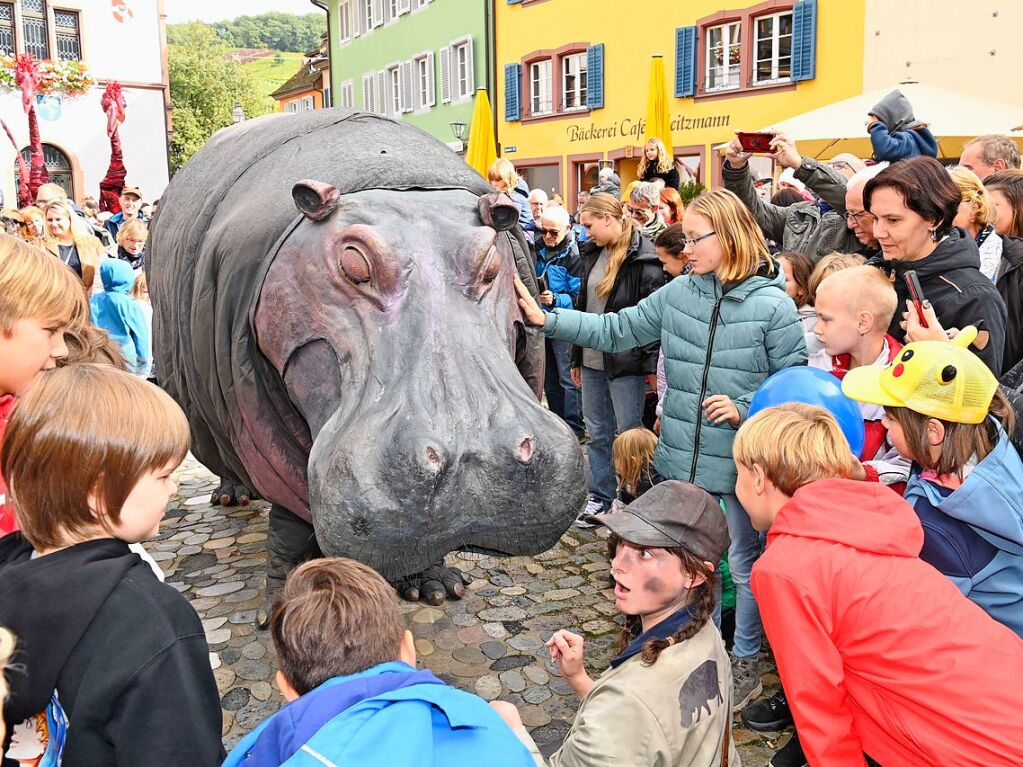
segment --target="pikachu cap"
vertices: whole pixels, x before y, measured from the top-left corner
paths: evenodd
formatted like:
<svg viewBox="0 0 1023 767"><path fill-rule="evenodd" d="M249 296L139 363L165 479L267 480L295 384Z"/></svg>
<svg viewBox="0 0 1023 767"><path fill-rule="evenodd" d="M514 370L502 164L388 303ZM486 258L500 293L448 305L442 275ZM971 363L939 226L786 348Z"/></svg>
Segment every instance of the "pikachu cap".
<svg viewBox="0 0 1023 767"><path fill-rule="evenodd" d="M842 382L842 390L849 397L857 401L889 407L904 407L924 415L954 423L975 424L985 421L999 383L990 370L968 347L977 336L977 328L968 325L951 342L924 341L907 344L889 366L872 365L856 368L848 372Z"/></svg>

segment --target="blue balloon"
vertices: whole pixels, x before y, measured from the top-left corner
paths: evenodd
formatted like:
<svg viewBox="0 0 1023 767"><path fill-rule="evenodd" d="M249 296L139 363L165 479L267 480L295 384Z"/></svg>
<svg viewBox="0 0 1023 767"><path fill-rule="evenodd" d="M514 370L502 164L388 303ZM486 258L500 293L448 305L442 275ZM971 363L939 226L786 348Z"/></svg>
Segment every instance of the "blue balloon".
<svg viewBox="0 0 1023 767"><path fill-rule="evenodd" d="M839 379L824 370L804 366L785 368L771 376L754 393L748 413L749 418L762 410L790 402L798 402L822 407L835 418L850 445L852 453L858 457L862 450L865 436L863 416L857 403L843 393Z"/></svg>

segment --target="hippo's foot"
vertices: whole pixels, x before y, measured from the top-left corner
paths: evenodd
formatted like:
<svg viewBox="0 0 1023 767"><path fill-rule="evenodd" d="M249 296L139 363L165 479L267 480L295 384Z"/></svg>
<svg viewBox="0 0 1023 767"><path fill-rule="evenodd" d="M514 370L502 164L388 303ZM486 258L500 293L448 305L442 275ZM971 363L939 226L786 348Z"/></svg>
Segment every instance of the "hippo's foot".
<svg viewBox="0 0 1023 767"><path fill-rule="evenodd" d="M253 496L252 492L248 488L243 485L222 477L220 486L213 492L211 500L211 505L219 505L227 507L236 505L247 506L250 502Z"/></svg>
<svg viewBox="0 0 1023 767"><path fill-rule="evenodd" d="M456 568L448 568L441 561L418 573L408 576L393 584L403 599L414 602L421 598L429 604L436 606L442 604L447 599L459 599L465 595L465 587L470 581L469 577Z"/></svg>

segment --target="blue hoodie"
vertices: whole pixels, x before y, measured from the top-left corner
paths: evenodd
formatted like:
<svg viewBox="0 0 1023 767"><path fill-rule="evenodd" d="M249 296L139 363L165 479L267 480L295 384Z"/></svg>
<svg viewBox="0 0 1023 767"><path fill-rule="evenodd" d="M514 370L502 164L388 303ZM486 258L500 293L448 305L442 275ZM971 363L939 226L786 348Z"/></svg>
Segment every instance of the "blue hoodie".
<svg viewBox="0 0 1023 767"><path fill-rule="evenodd" d="M976 465L959 488L953 491L921 478L919 467L914 467L903 497L915 507L926 536L920 557L951 579L966 596L980 606L993 618L1023 637L1023 463L1004 430L998 426L999 440L993 451Z"/></svg>
<svg viewBox="0 0 1023 767"><path fill-rule="evenodd" d="M91 310L94 324L107 332L115 342L119 344L132 371L146 375L152 363L149 327L141 305L128 294L135 282L135 273L127 262L106 257L101 263L100 276L105 292L93 296L90 301Z"/></svg>
<svg viewBox="0 0 1023 767"><path fill-rule="evenodd" d="M331 679L287 705L246 736L230 753L222 767L323 767L327 765L358 765L362 767L445 767L449 765L484 764L488 767L533 767L535 763L529 752L495 711L476 696L445 685L429 671L419 671L400 661L380 664L356 674Z"/></svg>

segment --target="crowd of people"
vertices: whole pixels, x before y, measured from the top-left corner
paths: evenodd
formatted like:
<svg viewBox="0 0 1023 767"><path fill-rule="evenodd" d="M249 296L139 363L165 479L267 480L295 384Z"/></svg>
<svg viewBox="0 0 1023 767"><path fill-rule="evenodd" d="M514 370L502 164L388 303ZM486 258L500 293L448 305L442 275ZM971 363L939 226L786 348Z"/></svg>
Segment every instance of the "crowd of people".
<svg viewBox="0 0 1023 767"><path fill-rule="evenodd" d="M596 680L585 671L583 636L559 629L546 642L550 659L581 704L561 748L545 760L510 702L488 704L421 669L393 587L365 565L343 559L318 559L296 568L277 597L268 621L285 706L224 754L220 702L201 621L140 545L157 533L189 443L188 421L170 397L154 385L144 270L147 220L139 189L126 187L117 216L101 216L90 200L76 207L56 185L41 186L35 206L4 214L14 233L0 236L0 629L3 763L196 765L373 764L613 765L740 765L732 730L735 711L750 729L773 732L794 724L797 732L774 757L773 765L1023 765L1022 691L1011 681L1023 675L1023 464L1021 453L1023 182L1019 151L1006 136L982 136L966 145L955 168L937 162L935 141L902 98L881 102L868 119L875 158L810 159L783 133L774 134L768 154L789 176L788 187L765 200L739 140L728 147L720 188L682 203L680 169L660 141L648 142L632 185L605 167L572 215L560 196L529 188L506 159L493 164L488 180L513 199L536 266L537 295L515 278L522 316L547 336L546 402L588 446L588 499L575 524L607 528L614 604L625 622L616 655ZM761 408L756 397L771 377L794 372L846 394L859 435L820 404L798 401ZM759 663L766 634L784 690L764 699Z"/></svg>

